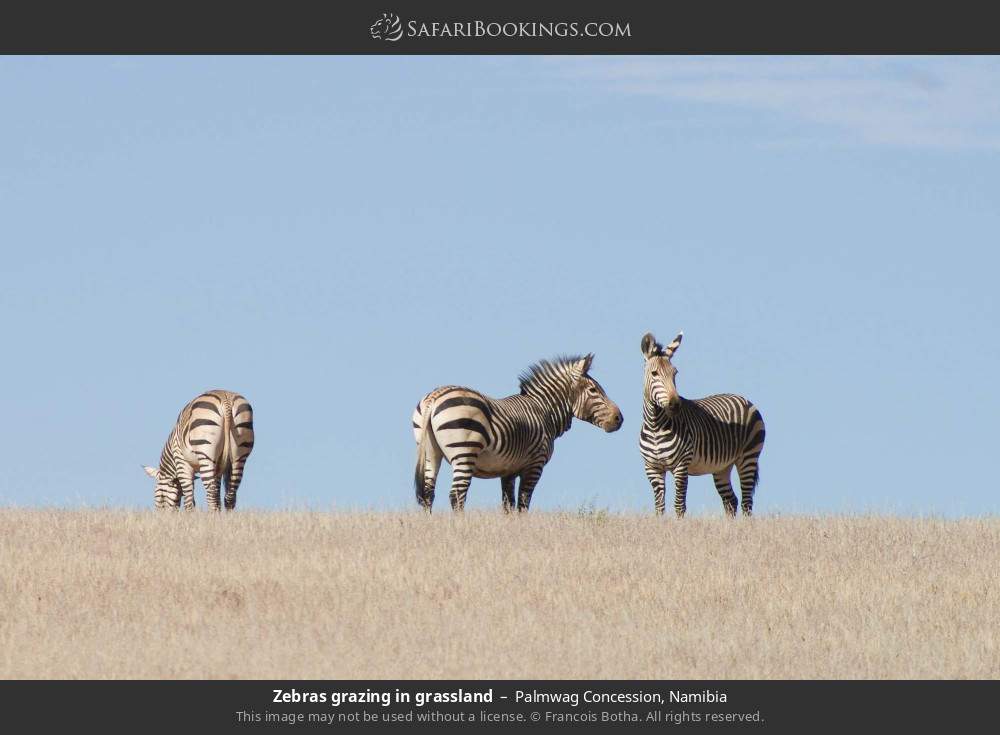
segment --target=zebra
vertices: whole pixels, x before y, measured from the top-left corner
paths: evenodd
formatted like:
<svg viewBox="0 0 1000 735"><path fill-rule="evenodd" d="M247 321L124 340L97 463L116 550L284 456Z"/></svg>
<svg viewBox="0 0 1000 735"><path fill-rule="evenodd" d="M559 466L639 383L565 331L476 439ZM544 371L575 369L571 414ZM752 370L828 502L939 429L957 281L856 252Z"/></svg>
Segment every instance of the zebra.
<svg viewBox="0 0 1000 735"><path fill-rule="evenodd" d="M454 467L450 500L453 511L463 510L471 478L501 478L503 510L509 513L515 506L515 479L520 478L516 506L518 511L527 511L536 485L553 452L555 440L570 429L574 417L595 425L610 433L619 429L623 421L622 413L597 381L588 375L594 354L538 361L519 376L521 393L495 400L478 391L454 385L440 387L424 396L418 403L412 417L413 433L418 446L415 474L416 501L427 511L431 512L437 476L443 456Z"/></svg>
<svg viewBox="0 0 1000 735"><path fill-rule="evenodd" d="M182 409L162 451L158 468L144 467L145 472L155 480L154 505L158 508L180 508L182 495L185 509L194 509L194 478L199 474L205 487L208 508L219 511L220 477L225 487L224 503L227 510L235 509L237 492L243 477L244 467L254 445L253 414L251 406L243 395L223 390L210 390L196 397Z"/></svg>
<svg viewBox="0 0 1000 735"><path fill-rule="evenodd" d="M679 518L685 514L688 476L712 474L726 513L735 517L737 501L730 480L731 469L736 466L740 481L742 513L751 516L754 491L759 479L758 462L765 438L764 422L758 409L747 398L732 394L720 394L692 400L680 397L675 384L677 371L670 361L684 337L681 331L665 349L650 332L641 339L641 348L645 361L643 422L639 442L647 476L653 490L656 515L664 514L665 473L669 470L673 474L675 489L674 510Z"/></svg>

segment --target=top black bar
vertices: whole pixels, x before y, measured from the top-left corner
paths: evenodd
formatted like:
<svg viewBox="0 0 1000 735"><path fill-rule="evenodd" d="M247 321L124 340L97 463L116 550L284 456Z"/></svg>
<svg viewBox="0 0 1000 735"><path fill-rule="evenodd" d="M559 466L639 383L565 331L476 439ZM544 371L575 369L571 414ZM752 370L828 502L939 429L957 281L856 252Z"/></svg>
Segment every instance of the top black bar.
<svg viewBox="0 0 1000 735"><path fill-rule="evenodd" d="M616 0L604 2L554 2L510 0L494 3L447 0L387 0L350 4L336 0L236 1L107 3L95 1L65 3L23 0L19 9L8 3L0 16L0 53L65 54L654 54L681 53L726 54L840 53L853 54L1000 53L1000 35L983 2L976 11L954 2L945 4L868 2L864 5L830 1L769 2L762 0Z"/></svg>

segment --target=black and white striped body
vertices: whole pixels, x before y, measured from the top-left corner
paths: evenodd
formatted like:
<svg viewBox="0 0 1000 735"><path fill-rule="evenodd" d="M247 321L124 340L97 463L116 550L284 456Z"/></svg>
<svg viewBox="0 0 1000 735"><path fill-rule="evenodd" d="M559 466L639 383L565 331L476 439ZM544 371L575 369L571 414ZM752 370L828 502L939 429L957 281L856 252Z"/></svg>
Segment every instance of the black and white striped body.
<svg viewBox="0 0 1000 735"><path fill-rule="evenodd" d="M453 477L450 498L453 509L462 510L472 478L501 478L503 508L508 511L515 506L515 480L520 479L515 507L523 511L528 509L534 488L553 453L555 440L569 429L574 416L613 432L621 426L621 413L596 381L586 374L591 358L567 358L555 363L541 362L522 378L520 394L500 399L494 399L472 389L456 386L441 387L426 395L417 405L412 418L414 436L418 446L415 487L418 502L427 510L431 509L437 477L442 457L452 465Z"/></svg>
<svg viewBox="0 0 1000 735"><path fill-rule="evenodd" d="M146 467L147 473L156 479L154 502L156 507L180 507L182 498L185 509L194 509L194 477L200 476L205 487L208 508L220 510L220 482L225 488L225 509L235 509L237 492L243 477L244 467L254 445L253 414L251 406L243 396L229 391L213 390L199 395L182 409L162 451L158 469Z"/></svg>
<svg viewBox="0 0 1000 735"><path fill-rule="evenodd" d="M665 473L673 474L675 489L674 509L678 517L685 515L687 484L689 476L712 475L726 513L734 516L737 511L737 500L730 479L734 466L740 478L741 506L744 515L751 516L755 489L758 479L758 464L765 437L765 426L759 410L746 398L733 394L721 394L690 400L678 396L674 380L677 372L669 360L681 342L681 334L665 349L648 334L643 340L643 352L647 359L642 427L639 442L647 477L653 489L656 514L664 513Z"/></svg>

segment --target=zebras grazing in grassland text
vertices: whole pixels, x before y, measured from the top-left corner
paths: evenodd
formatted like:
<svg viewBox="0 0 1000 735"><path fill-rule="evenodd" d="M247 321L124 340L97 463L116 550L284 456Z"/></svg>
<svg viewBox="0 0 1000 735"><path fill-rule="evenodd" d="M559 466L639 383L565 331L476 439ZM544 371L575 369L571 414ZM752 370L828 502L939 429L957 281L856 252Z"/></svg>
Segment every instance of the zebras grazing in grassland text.
<svg viewBox="0 0 1000 735"><path fill-rule="evenodd" d="M546 464L552 456L555 440L569 429L575 417L611 432L620 428L623 418L616 404L610 400L598 382L588 375L593 355L538 362L520 377L520 394L497 400L471 389L455 386L441 387L426 395L417 405L412 417L413 431L418 447L415 475L416 500L427 510L431 510L438 471L443 456L453 467L450 499L453 510L463 510L471 478L501 478L503 509L508 512L515 506L515 479L520 478L516 506L519 511L528 511L532 494Z"/></svg>
<svg viewBox="0 0 1000 735"><path fill-rule="evenodd" d="M641 349L646 361L645 368L643 423L640 435L640 450L645 463L646 473L653 490L656 514L664 513L665 472L673 473L675 488L675 512L679 518L685 514L688 476L712 474L726 513L735 517L737 501L730 480L731 470L735 465L740 479L742 512L748 516L752 513L753 497L758 478L758 460L764 444L765 428L761 414L750 401L740 395L722 394L691 400L679 397L675 382L677 371L670 360L682 341L682 332L665 348L648 332L641 340Z"/></svg>
<svg viewBox="0 0 1000 735"><path fill-rule="evenodd" d="M213 510L220 510L220 480L225 486L225 509L235 509L237 492L243 477L244 467L254 445L253 412L247 400L239 394L223 390L212 390L199 395L182 409L162 451L158 469L145 467L145 472L155 479L154 503L157 508L180 507L182 496L185 509L194 509L194 478L199 474L205 487L208 507Z"/></svg>

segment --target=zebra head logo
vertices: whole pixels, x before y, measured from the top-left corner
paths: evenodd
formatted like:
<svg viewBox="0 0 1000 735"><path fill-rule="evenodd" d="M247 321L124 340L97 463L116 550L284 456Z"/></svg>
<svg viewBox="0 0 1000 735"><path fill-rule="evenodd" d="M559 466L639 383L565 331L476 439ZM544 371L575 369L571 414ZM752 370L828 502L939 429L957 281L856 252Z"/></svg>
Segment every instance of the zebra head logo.
<svg viewBox="0 0 1000 735"><path fill-rule="evenodd" d="M683 332L680 332L669 345L665 347L657 341L652 333L645 334L641 341L641 349L646 362L644 384L644 399L666 412L668 416L676 411L681 405L681 399L677 391L676 382L677 369L670 363L683 338Z"/></svg>
<svg viewBox="0 0 1000 735"><path fill-rule="evenodd" d="M394 42L400 39L403 34L402 24L398 15L391 13L383 13L380 19L370 26L370 32L373 39Z"/></svg>

